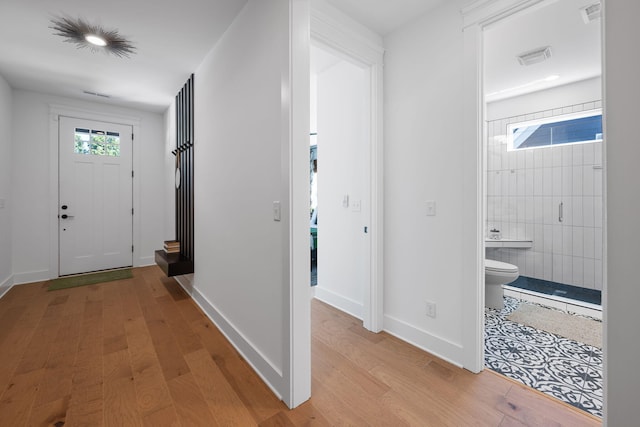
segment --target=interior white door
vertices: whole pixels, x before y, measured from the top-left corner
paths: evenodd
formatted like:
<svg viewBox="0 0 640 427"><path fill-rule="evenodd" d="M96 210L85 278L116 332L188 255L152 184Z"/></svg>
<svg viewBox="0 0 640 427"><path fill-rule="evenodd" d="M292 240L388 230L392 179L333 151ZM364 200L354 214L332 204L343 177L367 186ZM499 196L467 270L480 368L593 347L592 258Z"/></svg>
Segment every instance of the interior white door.
<svg viewBox="0 0 640 427"><path fill-rule="evenodd" d="M66 275L128 266L132 265L133 254L132 237L132 181L132 126L123 125L61 116L59 120L59 275Z"/></svg>

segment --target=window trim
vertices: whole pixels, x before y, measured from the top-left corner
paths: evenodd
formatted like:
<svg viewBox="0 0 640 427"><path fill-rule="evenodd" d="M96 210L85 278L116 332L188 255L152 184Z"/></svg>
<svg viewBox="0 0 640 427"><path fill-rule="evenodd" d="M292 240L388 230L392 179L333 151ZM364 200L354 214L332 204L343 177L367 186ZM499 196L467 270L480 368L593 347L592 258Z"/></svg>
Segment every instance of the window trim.
<svg viewBox="0 0 640 427"><path fill-rule="evenodd" d="M566 121L589 117L602 116L602 108L597 108L578 112L570 113L552 116L539 119L529 120L507 124L507 151L515 151L535 149L580 144L600 142L602 141L602 137L598 139L561 143L559 144L551 144L528 147L514 147L514 138L513 132L514 128L519 128L531 126L542 125L553 123L558 123Z"/></svg>

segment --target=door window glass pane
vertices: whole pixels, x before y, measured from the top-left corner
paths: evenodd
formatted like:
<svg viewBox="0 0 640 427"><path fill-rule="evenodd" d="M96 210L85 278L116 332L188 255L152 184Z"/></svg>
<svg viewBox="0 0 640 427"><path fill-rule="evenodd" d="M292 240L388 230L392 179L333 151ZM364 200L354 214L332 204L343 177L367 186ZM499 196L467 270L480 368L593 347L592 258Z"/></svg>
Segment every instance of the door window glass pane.
<svg viewBox="0 0 640 427"><path fill-rule="evenodd" d="M75 130L74 153L79 154L86 154L104 156L120 156L120 140L119 133L115 132L108 132L100 130L77 128Z"/></svg>

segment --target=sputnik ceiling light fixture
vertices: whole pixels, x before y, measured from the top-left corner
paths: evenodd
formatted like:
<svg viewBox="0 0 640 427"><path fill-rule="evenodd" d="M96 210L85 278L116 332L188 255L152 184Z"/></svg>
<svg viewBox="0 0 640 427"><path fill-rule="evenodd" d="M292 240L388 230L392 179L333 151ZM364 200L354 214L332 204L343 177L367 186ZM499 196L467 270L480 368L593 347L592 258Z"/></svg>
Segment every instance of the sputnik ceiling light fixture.
<svg viewBox="0 0 640 427"><path fill-rule="evenodd" d="M93 52L102 51L108 54L112 54L119 57L128 57L135 52L136 48L131 42L122 36L115 30L107 30L98 25L91 24L81 18L75 19L67 17L58 17L51 20L52 26L48 27L56 31L52 34L63 37L65 42L74 43L78 49L88 48Z"/></svg>

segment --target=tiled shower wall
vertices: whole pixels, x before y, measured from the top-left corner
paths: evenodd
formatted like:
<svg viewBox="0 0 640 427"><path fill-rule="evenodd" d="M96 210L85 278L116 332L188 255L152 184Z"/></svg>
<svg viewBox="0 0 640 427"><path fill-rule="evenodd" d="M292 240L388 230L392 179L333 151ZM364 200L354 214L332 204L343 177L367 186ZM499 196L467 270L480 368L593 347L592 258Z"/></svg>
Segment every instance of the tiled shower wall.
<svg viewBox="0 0 640 427"><path fill-rule="evenodd" d="M487 165L487 231L495 227L500 230L503 238L533 240L532 249L487 249L487 257L517 265L521 275L571 285L602 290L603 277L602 269L603 249L603 196L602 143L589 143L511 151L507 151L507 124L601 108L601 102L598 101L488 122ZM559 220L559 204L563 202L563 221Z"/></svg>

